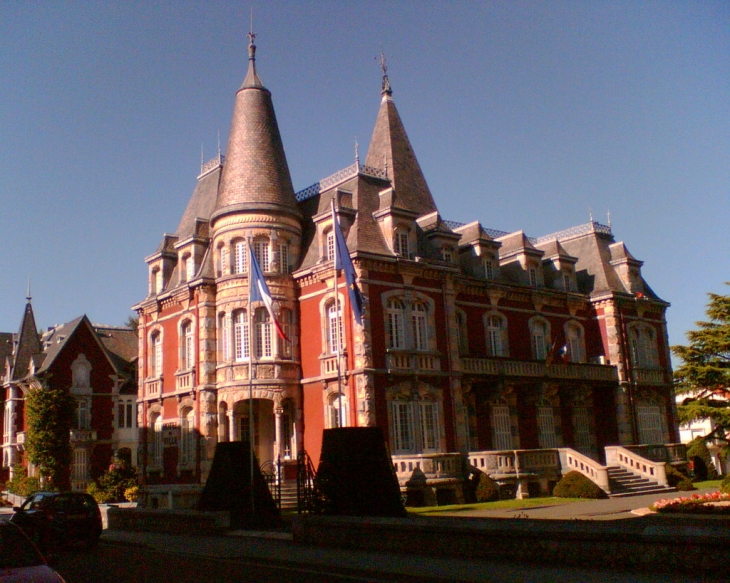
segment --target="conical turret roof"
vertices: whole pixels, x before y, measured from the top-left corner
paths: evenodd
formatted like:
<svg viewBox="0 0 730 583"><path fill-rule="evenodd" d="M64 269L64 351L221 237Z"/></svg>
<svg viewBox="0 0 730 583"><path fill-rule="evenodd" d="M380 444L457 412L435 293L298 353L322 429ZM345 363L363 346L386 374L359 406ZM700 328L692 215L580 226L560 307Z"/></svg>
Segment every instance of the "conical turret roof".
<svg viewBox="0 0 730 583"><path fill-rule="evenodd" d="M28 297L23 316L17 336L13 359L12 380L20 379L28 375L30 371L30 365L32 357L42 352L41 345L36 326L30 297Z"/></svg>
<svg viewBox="0 0 730 583"><path fill-rule="evenodd" d="M270 93L263 85L256 71L254 35L250 34L251 42L249 48L249 68L243 83L236 96L224 167L221 176L216 207L212 220L220 215L243 210L271 210L299 215L289 171Z"/></svg>
<svg viewBox="0 0 730 583"><path fill-rule="evenodd" d="M377 168L386 167L388 176L397 194L399 205L422 215L438 211L401 120L392 97L392 91L388 79L385 66L383 66L383 83L381 103L366 159L365 165Z"/></svg>

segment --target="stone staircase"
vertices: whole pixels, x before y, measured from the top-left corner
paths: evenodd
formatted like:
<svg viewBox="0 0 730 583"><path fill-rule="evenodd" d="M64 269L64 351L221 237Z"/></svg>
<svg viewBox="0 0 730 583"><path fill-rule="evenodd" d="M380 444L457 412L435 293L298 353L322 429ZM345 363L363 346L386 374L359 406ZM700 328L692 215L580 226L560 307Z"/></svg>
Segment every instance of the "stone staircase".
<svg viewBox="0 0 730 583"><path fill-rule="evenodd" d="M297 510L298 505L297 500L297 484L295 480L294 482L283 482L281 485L281 500L280 511L288 511ZM276 500L277 493L275 484L271 483L270 482L269 487L273 497Z"/></svg>
<svg viewBox="0 0 730 583"><path fill-rule="evenodd" d="M670 492L676 492L674 488L667 486L663 486L653 481L646 479L618 466L610 466L607 468L609 479L610 492L609 496L613 498Z"/></svg>

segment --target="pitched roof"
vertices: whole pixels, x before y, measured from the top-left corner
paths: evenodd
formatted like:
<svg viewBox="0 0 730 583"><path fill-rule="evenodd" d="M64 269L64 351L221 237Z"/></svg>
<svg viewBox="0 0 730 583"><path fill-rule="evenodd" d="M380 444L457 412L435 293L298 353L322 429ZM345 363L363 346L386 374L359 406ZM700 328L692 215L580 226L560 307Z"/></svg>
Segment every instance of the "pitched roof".
<svg viewBox="0 0 730 583"><path fill-rule="evenodd" d="M16 341L13 359L12 379L14 380L23 378L29 374L32 356L41 352L41 345L37 330L30 298L28 298L25 308L19 331L16 337Z"/></svg>
<svg viewBox="0 0 730 583"><path fill-rule="evenodd" d="M437 208L409 140L392 97L392 92L389 85L383 90L382 98L366 159L365 165L377 168L387 167L387 174L396 192L400 207L416 212L419 216L434 212Z"/></svg>
<svg viewBox="0 0 730 583"><path fill-rule="evenodd" d="M198 178L198 181L178 226L176 233L178 240L182 241L196 234L196 219L200 219L209 220L215 208L218 194L218 189L221 172L222 157L219 157L211 162L218 162L212 170L203 172Z"/></svg>
<svg viewBox="0 0 730 583"><path fill-rule="evenodd" d="M278 211L299 216L296 200L270 93L262 84L255 70L255 46L252 42L249 48L250 53L248 73L236 96L225 162L220 180L218 198L213 218L229 212L260 209Z"/></svg>

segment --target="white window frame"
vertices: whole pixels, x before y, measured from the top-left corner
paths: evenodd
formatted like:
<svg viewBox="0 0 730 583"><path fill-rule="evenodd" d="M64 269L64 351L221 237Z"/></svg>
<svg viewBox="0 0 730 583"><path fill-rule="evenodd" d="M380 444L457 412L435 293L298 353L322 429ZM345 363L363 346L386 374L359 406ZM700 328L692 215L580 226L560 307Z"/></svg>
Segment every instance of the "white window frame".
<svg viewBox="0 0 730 583"><path fill-rule="evenodd" d="M506 450L513 449L511 418L509 407L505 401L501 400L491 405L490 417L492 433L492 448L496 450Z"/></svg>
<svg viewBox="0 0 730 583"><path fill-rule="evenodd" d="M393 453L397 455L425 453L436 453L441 451L441 407L440 402L423 399L410 401L399 399L389 400L391 439L393 447Z"/></svg>
<svg viewBox="0 0 730 583"><path fill-rule="evenodd" d="M233 273L236 274L245 273L248 271L247 260L247 250L245 241L239 240L234 243L234 254Z"/></svg>
<svg viewBox="0 0 730 583"><path fill-rule="evenodd" d="M257 358L269 358L273 356L272 330L273 326L268 311L265 307L258 307L254 314L254 323L256 355Z"/></svg>
<svg viewBox="0 0 730 583"><path fill-rule="evenodd" d="M327 348L328 354L341 354L344 349L344 342L342 314L342 302L331 300L326 304L327 340Z"/></svg>
<svg viewBox="0 0 730 583"><path fill-rule="evenodd" d="M405 304L401 298L389 298L386 304L386 312L388 348L395 349L405 349L406 345L404 319L405 321Z"/></svg>
<svg viewBox="0 0 730 583"><path fill-rule="evenodd" d="M554 411L552 405L545 399L539 399L536 404L536 421L538 432L538 441L540 449L553 449L558 447L557 436Z"/></svg>
<svg viewBox="0 0 730 583"><path fill-rule="evenodd" d="M189 370L193 368L195 364L195 354L194 345L195 343L193 322L190 320L186 320L181 324L180 337L181 341L180 345L181 353L180 352L181 360L181 370Z"/></svg>
<svg viewBox="0 0 730 583"><path fill-rule="evenodd" d="M289 255L289 248L288 243L280 243L278 247L279 247L279 266L281 274L290 274Z"/></svg>
<svg viewBox="0 0 730 583"><path fill-rule="evenodd" d="M397 256L408 259L410 256L410 248L409 235L408 231L402 228L397 228L394 233L394 245L393 243L394 252Z"/></svg>
<svg viewBox="0 0 730 583"><path fill-rule="evenodd" d="M181 411L180 420L181 433L180 452L180 465L186 466L192 464L195 458L195 434L194 411L193 407L187 407Z"/></svg>
<svg viewBox="0 0 730 583"><path fill-rule="evenodd" d="M262 272L270 272L270 262L269 258L270 254L269 243L269 238L256 238L252 244L254 254Z"/></svg>
<svg viewBox="0 0 730 583"><path fill-rule="evenodd" d="M418 301L413 303L411 306L412 338L413 349L417 351L429 351L428 322L428 306L423 302Z"/></svg>
<svg viewBox="0 0 730 583"><path fill-rule="evenodd" d="M500 315L492 313L488 313L486 317L487 339L487 353L492 357L501 357L506 356L506 332L505 319Z"/></svg>
<svg viewBox="0 0 730 583"><path fill-rule="evenodd" d="M248 330L249 326L248 317L246 310L238 310L233 313L233 323L233 357L236 362L248 361L250 355L249 338L249 334Z"/></svg>

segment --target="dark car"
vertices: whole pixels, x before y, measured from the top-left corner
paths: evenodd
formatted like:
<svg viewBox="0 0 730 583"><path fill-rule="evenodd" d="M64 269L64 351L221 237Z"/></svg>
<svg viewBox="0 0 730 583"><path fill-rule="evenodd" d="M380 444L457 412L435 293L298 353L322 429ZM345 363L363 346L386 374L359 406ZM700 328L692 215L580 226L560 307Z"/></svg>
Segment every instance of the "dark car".
<svg viewBox="0 0 730 583"><path fill-rule="evenodd" d="M15 512L10 520L17 525L44 551L76 542L81 542L93 547L98 541L102 531L102 521L100 509L93 497L86 493L72 492L38 492L28 497L21 507L14 507Z"/></svg>
<svg viewBox="0 0 730 583"><path fill-rule="evenodd" d="M0 581L44 583L64 583L64 579L49 567L34 545L18 527L4 520L0 524Z"/></svg>

